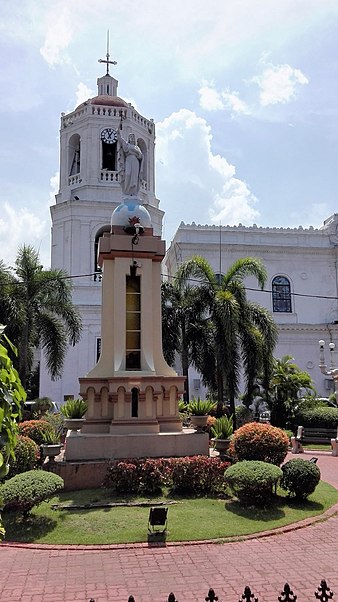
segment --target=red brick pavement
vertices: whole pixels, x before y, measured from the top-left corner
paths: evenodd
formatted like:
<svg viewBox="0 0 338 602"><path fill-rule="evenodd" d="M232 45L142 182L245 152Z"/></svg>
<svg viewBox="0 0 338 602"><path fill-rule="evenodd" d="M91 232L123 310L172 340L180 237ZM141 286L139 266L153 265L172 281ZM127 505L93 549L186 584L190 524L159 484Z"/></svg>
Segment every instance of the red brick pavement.
<svg viewBox="0 0 338 602"><path fill-rule="evenodd" d="M221 601L237 602L248 583L261 602L275 602L287 579L298 596L298 602L308 602L314 599L314 591L325 577L338 602L338 514L323 521L317 521L304 528L257 538L223 544L211 543L202 543L150 548L145 545L87 549L63 547L0 545L0 602L56 602L89 601L91 597L97 602L108 602L127 601L129 595L134 594L136 602L165 601L170 591L174 591L178 600L204 600L209 587L213 587ZM312 452L317 456L323 479L338 487L338 459L330 455ZM299 457L310 458L308 453Z"/></svg>

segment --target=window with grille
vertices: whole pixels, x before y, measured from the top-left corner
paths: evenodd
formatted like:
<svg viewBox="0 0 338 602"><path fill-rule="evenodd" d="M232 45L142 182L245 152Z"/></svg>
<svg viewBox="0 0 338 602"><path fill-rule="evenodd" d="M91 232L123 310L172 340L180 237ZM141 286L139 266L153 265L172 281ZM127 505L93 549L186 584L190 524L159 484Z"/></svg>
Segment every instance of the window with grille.
<svg viewBox="0 0 338 602"><path fill-rule="evenodd" d="M281 312L290 313L292 312L291 295L291 291L290 282L288 278L284 276L279 275L273 278L272 285L272 292L273 312Z"/></svg>
<svg viewBox="0 0 338 602"><path fill-rule="evenodd" d="M140 276L126 276L126 370L137 370L141 369L141 303L140 280Z"/></svg>

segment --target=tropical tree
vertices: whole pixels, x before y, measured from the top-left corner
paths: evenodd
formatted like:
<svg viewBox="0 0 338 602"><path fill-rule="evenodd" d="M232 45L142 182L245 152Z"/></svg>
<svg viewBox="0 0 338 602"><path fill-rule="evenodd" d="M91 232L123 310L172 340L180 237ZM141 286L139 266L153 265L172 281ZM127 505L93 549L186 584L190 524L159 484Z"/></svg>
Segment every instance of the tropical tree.
<svg viewBox="0 0 338 602"><path fill-rule="evenodd" d="M187 403L190 398L188 372L189 366L192 364L199 368L203 342L206 345L210 335L210 328L205 313L205 307L198 289L181 279L176 278L173 282L166 281L162 283L161 291L162 301L162 340L164 357L170 366L174 364L176 351L180 356L183 375L186 377L184 399ZM203 350L205 357L208 350Z"/></svg>
<svg viewBox="0 0 338 602"><path fill-rule="evenodd" d="M17 424L17 418L21 416L21 404L26 398L26 394L21 384L18 374L13 365L8 353L8 347L15 356L16 350L4 333L5 327L0 324L0 480L7 475L9 468L9 462L10 458L14 458L14 451L16 442ZM5 532L4 531L0 517L0 542Z"/></svg>
<svg viewBox="0 0 338 602"><path fill-rule="evenodd" d="M253 396L256 386L257 375L263 374L263 380L267 384L271 375L273 352L277 338L277 328L270 313L260 305L247 299L244 281L249 275L256 278L260 287L264 287L267 276L265 268L260 260L248 257L237 260L223 276L217 277L208 262L203 257L195 256L183 263L176 273L177 280L186 283L194 281L201 304L204 308L204 317L209 327L202 332L208 335L199 339L198 353L194 359L195 365L201 374L204 382L212 391L217 391L219 411L225 397L229 400L231 413L235 417L235 399L238 394L241 372L244 376L246 381L246 396Z"/></svg>
<svg viewBox="0 0 338 602"><path fill-rule="evenodd" d="M274 359L273 364L273 369L270 384L270 394L267 399L267 403L271 412L271 423L276 426L281 427L286 427L292 420L295 408L302 393L312 393L315 391L311 377L307 372L302 371L295 362L293 357L289 355L285 355L280 359Z"/></svg>
<svg viewBox="0 0 338 602"><path fill-rule="evenodd" d="M79 312L72 302L72 285L64 271L55 269L45 270L40 263L38 253L33 247L25 245L19 248L14 268L8 268L0 261L0 321L8 326L6 332L18 349L18 358L14 358L14 362L18 370L22 385L26 388L27 380L32 369L34 350L41 346L46 358L46 365L52 378L56 379L61 375L68 345L75 344L79 341L81 332L81 320Z"/></svg>

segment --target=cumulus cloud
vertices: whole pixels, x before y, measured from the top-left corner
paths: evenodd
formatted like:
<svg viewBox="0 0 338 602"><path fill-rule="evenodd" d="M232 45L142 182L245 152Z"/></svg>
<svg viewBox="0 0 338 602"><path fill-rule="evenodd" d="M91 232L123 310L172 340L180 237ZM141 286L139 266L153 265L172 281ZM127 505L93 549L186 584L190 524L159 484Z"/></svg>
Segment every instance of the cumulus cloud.
<svg viewBox="0 0 338 602"><path fill-rule="evenodd" d="M47 22L47 27L44 44L40 49L41 55L50 66L67 62L67 58L64 53L65 50L71 42L73 35L73 24L75 21L68 7L64 4L57 3L53 8L46 16Z"/></svg>
<svg viewBox="0 0 338 602"><path fill-rule="evenodd" d="M271 66L269 66L259 75L253 77L251 81L259 86L260 90L260 104L263 106L280 103L286 103L295 98L298 91L299 87L309 83L308 78L303 74L301 70L293 68L287 64Z"/></svg>
<svg viewBox="0 0 338 602"><path fill-rule="evenodd" d="M228 110L233 114L250 114L249 108L245 102L239 97L239 92L226 89L220 92L216 90L213 84L204 83L199 90L201 108L208 111L224 110Z"/></svg>
<svg viewBox="0 0 338 602"><path fill-rule="evenodd" d="M172 236L180 221L207 223L214 222L232 225L239 223L250 224L260 215L255 208L256 199L246 184L235 176L236 170L224 157L218 154L213 154L211 145L212 139L211 128L204 119L186 108L172 114L156 126L157 136L157 191L165 190L166 204L166 238Z"/></svg>
<svg viewBox="0 0 338 602"><path fill-rule="evenodd" d="M76 92L76 107L80 104L84 102L95 95L92 89L82 82L81 81L78 85Z"/></svg>
<svg viewBox="0 0 338 602"><path fill-rule="evenodd" d="M15 209L6 202L1 205L0 232L0 256L6 265L12 264L15 257L16 257L18 248L23 244L30 244L39 250L41 262L45 265L50 264L49 255L49 237L48 235L49 223L47 227L46 220L32 213L25 208Z"/></svg>

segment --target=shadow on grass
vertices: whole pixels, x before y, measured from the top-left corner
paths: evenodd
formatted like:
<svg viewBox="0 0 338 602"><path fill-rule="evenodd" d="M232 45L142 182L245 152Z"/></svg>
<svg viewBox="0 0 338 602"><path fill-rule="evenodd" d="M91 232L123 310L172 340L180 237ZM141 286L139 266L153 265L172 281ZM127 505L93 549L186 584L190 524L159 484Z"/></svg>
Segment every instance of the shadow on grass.
<svg viewBox="0 0 338 602"><path fill-rule="evenodd" d="M163 531L156 531L148 533L147 543L149 548L156 547L165 547L166 545L166 531L162 532Z"/></svg>
<svg viewBox="0 0 338 602"><path fill-rule="evenodd" d="M246 519L250 521L255 521L259 520L265 522L274 521L285 517L285 509L288 508L295 510L303 510L307 512L319 513L324 510L323 504L309 500L299 500L292 498L281 497L277 496L268 507L264 507L260 506L246 505L236 500L231 500L226 502L225 505L226 510L238 516Z"/></svg>
<svg viewBox="0 0 338 602"><path fill-rule="evenodd" d="M17 513L3 513L2 518L6 533L5 536L5 541L12 541L28 543L36 542L40 537L46 535L56 527L58 521L48 517L42 516L37 516L33 514L25 517Z"/></svg>

